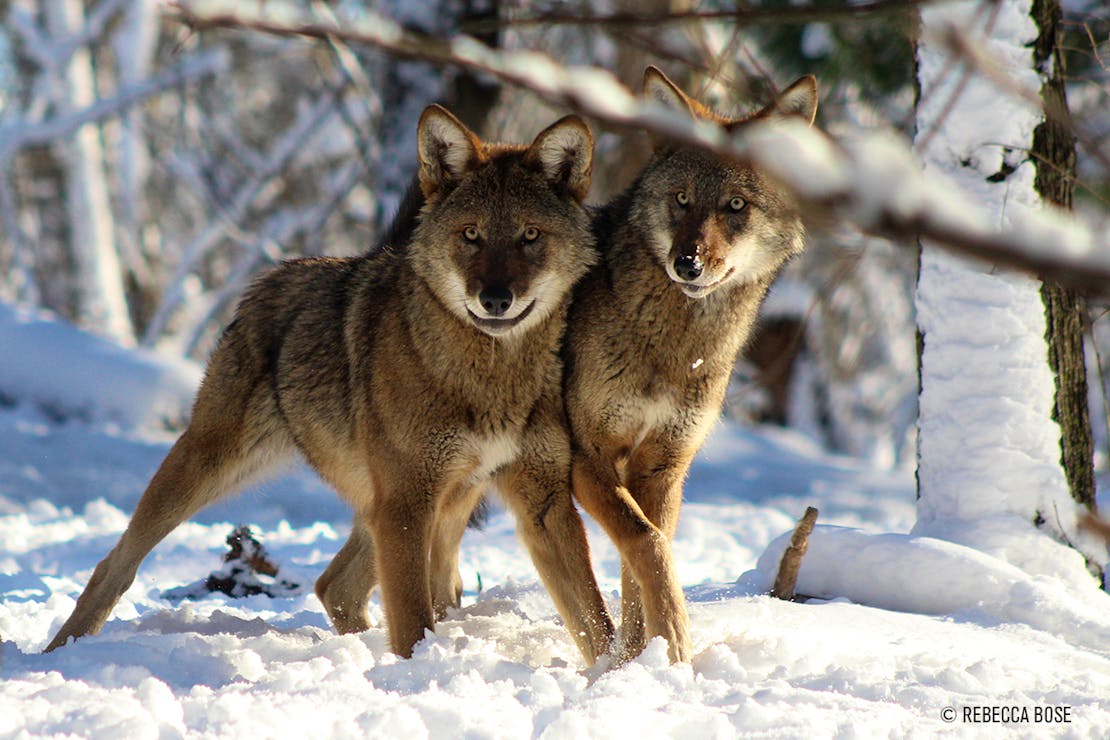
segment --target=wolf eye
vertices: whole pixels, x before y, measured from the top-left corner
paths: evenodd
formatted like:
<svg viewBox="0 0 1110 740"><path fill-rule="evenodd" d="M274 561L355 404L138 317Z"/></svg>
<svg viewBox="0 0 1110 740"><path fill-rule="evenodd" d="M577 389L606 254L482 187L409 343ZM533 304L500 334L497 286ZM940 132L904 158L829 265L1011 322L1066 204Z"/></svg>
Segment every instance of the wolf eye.
<svg viewBox="0 0 1110 740"><path fill-rule="evenodd" d="M680 191L675 194L675 199L678 204L683 207L687 206L690 201L688 194L684 191Z"/></svg>
<svg viewBox="0 0 1110 740"><path fill-rule="evenodd" d="M526 243L531 243L537 240L540 234L539 229L533 226L529 226L524 231L523 238Z"/></svg>
<svg viewBox="0 0 1110 740"><path fill-rule="evenodd" d="M469 242L476 242L479 238L479 234L478 229L474 226L465 226L462 233L465 240Z"/></svg>
<svg viewBox="0 0 1110 740"><path fill-rule="evenodd" d="M747 203L743 198L739 197L733 197L729 202L729 209L734 212L738 212L744 209Z"/></svg>

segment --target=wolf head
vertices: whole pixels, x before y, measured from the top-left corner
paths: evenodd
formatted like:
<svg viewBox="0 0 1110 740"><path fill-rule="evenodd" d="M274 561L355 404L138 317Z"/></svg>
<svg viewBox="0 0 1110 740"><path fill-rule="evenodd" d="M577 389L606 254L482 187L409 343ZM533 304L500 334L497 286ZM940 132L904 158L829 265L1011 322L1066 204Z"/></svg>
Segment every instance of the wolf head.
<svg viewBox="0 0 1110 740"><path fill-rule="evenodd" d="M587 213L582 204L590 185L593 140L587 125L577 116L567 116L541 132L530 146L484 143L444 108L433 105L424 111L418 127L419 183L426 202L409 248L411 262L439 300L462 321L491 336L512 336L536 325L567 299L571 287L597 259Z"/></svg>
<svg viewBox="0 0 1110 740"><path fill-rule="evenodd" d="M788 258L803 249L803 227L790 197L756 170L695 148L658 140L653 156L639 182L638 212L634 214L667 275L690 298L703 298L728 283L748 283L772 275ZM765 108L752 115L736 119L722 118L688 96L656 68L650 66L644 74L644 96L697 118L713 122L732 132L759 121L772 123L787 116L800 116L812 124L817 106L816 82L812 76L800 78Z"/></svg>

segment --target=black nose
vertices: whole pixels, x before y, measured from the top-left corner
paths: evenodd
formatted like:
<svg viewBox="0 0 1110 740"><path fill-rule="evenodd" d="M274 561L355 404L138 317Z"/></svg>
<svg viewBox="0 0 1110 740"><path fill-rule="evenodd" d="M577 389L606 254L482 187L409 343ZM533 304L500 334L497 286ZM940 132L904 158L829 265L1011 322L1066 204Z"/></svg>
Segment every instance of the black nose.
<svg viewBox="0 0 1110 740"><path fill-rule="evenodd" d="M488 315L498 317L504 315L512 305L514 298L513 293L508 288L499 286L489 287L482 290L479 295L479 299L482 306Z"/></svg>
<svg viewBox="0 0 1110 740"><path fill-rule="evenodd" d="M677 275L684 280L688 281L692 281L698 278L703 272L703 266L700 258L696 255L680 255L675 259L674 268Z"/></svg>

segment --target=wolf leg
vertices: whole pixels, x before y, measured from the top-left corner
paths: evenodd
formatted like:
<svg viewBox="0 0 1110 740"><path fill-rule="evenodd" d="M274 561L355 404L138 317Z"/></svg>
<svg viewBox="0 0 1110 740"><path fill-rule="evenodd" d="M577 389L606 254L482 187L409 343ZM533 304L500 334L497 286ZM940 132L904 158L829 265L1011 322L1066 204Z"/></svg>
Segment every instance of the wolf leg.
<svg viewBox="0 0 1110 740"><path fill-rule="evenodd" d="M393 652L404 658L411 658L414 645L425 636L425 631L434 628L434 621L428 564L430 539L432 534L433 512L427 491L410 481L405 485L384 485L381 491L384 495L375 500L372 512L367 523L372 535L387 627Z"/></svg>
<svg viewBox="0 0 1110 740"><path fill-rule="evenodd" d="M373 539L363 519L356 518L350 537L315 583L315 593L323 604L337 632L342 634L362 632L372 627L368 609L369 597L374 587L378 584ZM433 607L437 620L444 619L448 607L459 607L461 600L462 586L457 564L459 546L467 525L469 513L478 497L476 491L473 496L458 499L437 515L431 544L430 573Z"/></svg>
<svg viewBox="0 0 1110 740"><path fill-rule="evenodd" d="M573 638L588 663L592 664L611 649L615 630L596 581L591 562L585 528L581 518L574 506L565 470L529 469L529 461L525 460L519 472L506 474L502 487L507 502L513 511L521 537L528 550L540 576Z"/></svg>
<svg viewBox="0 0 1110 740"><path fill-rule="evenodd" d="M621 642L620 655L628 657L638 655L646 646L646 639L643 606L639 586L628 563L622 557L621 568Z"/></svg>
<svg viewBox="0 0 1110 740"><path fill-rule="evenodd" d="M432 537L430 555L430 576L433 605L437 621L444 619L448 608L458 608L461 602L462 582L458 566L458 555L461 543L471 515L478 503L483 492L481 488L474 488L446 498L436 514Z"/></svg>
<svg viewBox="0 0 1110 740"><path fill-rule="evenodd" d="M316 582L314 591L323 604L337 632L347 634L365 631L371 627L368 608L369 596L377 582L373 539L362 518L356 517L349 538Z"/></svg>
<svg viewBox="0 0 1110 740"><path fill-rule="evenodd" d="M693 454L674 450L685 450L680 444L669 444L657 438L648 438L638 448L627 466L624 481L631 495L650 522L666 535L668 541L673 540L677 527L682 495L682 485ZM626 563L622 562L622 615L627 610L633 617L632 629L623 630L624 648L632 654L638 654L646 644L647 634L661 634L662 625L651 624L652 616L644 613L641 591Z"/></svg>
<svg viewBox="0 0 1110 740"><path fill-rule="evenodd" d="M199 393L191 424L173 446L143 494L124 533L114 548L96 567L73 612L46 648L47 653L65 644L69 639L99 632L115 605L132 583L142 560L171 531L206 506L239 487L268 467L293 455L292 440L270 411L268 393L251 394L251 389L224 389L219 382L207 380ZM209 378L216 374L210 369Z"/></svg>
<svg viewBox="0 0 1110 740"><path fill-rule="evenodd" d="M684 597L678 582L667 534L651 522L629 491L618 479L616 470L599 456L581 450L576 453L572 473L575 497L612 539L640 588L647 639L661 634L667 641L669 658L675 662L689 662L692 652ZM620 656L626 659L634 656L628 654Z"/></svg>

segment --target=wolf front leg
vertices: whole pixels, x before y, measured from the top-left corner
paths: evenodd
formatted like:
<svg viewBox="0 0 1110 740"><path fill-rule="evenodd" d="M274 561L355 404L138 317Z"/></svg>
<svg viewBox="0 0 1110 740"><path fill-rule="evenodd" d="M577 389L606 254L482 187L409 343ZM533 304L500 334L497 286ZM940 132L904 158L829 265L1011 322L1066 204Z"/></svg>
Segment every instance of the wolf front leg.
<svg viewBox="0 0 1110 740"><path fill-rule="evenodd" d="M595 663L599 657L612 649L615 629L598 587L592 566L584 524L573 503L568 476L569 450L566 456L548 456L547 451L543 456L530 457L527 452L520 463L504 475L501 487L517 521L518 530L542 580L579 649L589 664Z"/></svg>
<svg viewBox="0 0 1110 740"><path fill-rule="evenodd" d="M350 537L315 583L315 593L325 608L337 632L343 634L363 632L372 626L369 614L369 597L378 580L373 538L368 527L369 516L356 517ZM443 619L449 607L458 607L461 601L462 583L458 568L458 552L470 515L481 495L481 489L475 489L464 495L449 497L435 517L430 548L430 580L434 614L437 620Z"/></svg>
<svg viewBox="0 0 1110 740"><path fill-rule="evenodd" d="M668 643L668 654L672 662L689 662L692 654L686 605L673 562L668 535L651 521L618 477L615 467L600 456L577 450L572 471L574 495L586 510L602 527L613 541L640 589L644 621L645 637L663 636ZM642 639L635 639L636 645L627 645L629 650L642 645ZM626 653L621 656L625 661L635 655Z"/></svg>
<svg viewBox="0 0 1110 740"><path fill-rule="evenodd" d="M643 441L627 464L624 476L625 485L634 500L648 520L667 536L668 541L672 541L676 532L682 497L682 486L693 457L690 447L681 440L656 433ZM622 559L622 649L626 655L637 655L646 645L645 618L640 587L628 562Z"/></svg>
<svg viewBox="0 0 1110 740"><path fill-rule="evenodd" d="M396 471L394 475L384 476L383 484L376 492L372 508L365 523L372 535L378 576L381 588L386 623L393 652L404 658L411 658L414 647L434 625L429 569L429 549L433 526L436 487L421 484L419 476Z"/></svg>

